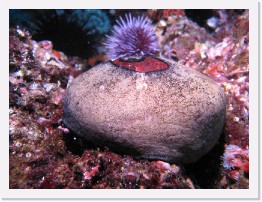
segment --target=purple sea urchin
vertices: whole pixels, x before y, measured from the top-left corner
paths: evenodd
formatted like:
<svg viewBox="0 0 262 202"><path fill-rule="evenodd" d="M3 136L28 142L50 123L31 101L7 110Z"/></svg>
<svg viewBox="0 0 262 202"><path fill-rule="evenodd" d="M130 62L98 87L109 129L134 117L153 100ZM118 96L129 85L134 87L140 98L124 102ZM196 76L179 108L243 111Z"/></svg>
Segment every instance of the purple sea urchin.
<svg viewBox="0 0 262 202"><path fill-rule="evenodd" d="M154 33L154 28L151 23L151 22L147 17L143 17L139 16L137 18L133 17L129 14L130 15L125 15L126 19L126 23L121 16L119 20L121 21L117 20L117 25L114 25L112 32L113 33L112 37L107 35L107 40L105 43L105 45L108 50L107 54L110 59L113 59L121 57L138 56L150 55L154 55L154 53L158 51L158 46L159 46L157 38Z"/></svg>

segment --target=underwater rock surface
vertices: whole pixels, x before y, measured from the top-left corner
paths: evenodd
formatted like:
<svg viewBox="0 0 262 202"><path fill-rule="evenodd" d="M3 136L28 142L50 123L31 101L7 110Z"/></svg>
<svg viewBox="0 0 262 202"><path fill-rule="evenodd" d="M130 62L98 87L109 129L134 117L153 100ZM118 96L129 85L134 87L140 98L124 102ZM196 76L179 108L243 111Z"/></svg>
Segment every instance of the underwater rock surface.
<svg viewBox="0 0 262 202"><path fill-rule="evenodd" d="M70 84L65 96L64 103L64 111L63 122L75 133L98 146L107 146L114 151L132 155L139 158L154 159L158 159L174 163L188 163L196 161L210 150L216 143L222 131L224 123L226 108L226 101L223 89L209 78L198 72L192 69L171 61L165 60L171 68L164 70L145 73L140 73L124 69L116 66L111 62L107 62L96 66L79 76Z"/></svg>

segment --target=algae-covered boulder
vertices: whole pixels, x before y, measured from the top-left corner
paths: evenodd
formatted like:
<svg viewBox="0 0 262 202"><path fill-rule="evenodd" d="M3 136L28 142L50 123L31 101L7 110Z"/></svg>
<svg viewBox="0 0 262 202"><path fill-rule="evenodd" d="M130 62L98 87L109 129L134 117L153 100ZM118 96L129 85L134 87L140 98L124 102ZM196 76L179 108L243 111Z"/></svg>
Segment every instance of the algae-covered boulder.
<svg viewBox="0 0 262 202"><path fill-rule="evenodd" d="M209 151L216 143L223 129L226 106L226 101L223 89L209 78L194 70L177 63L162 59L170 67L164 70L141 73L123 68L115 65L111 61L97 65L86 72L78 76L68 87L64 101L64 112L63 121L65 125L78 135L97 146L107 146L113 151L125 154L129 154L137 158L158 159L174 163L188 163L196 161Z"/></svg>

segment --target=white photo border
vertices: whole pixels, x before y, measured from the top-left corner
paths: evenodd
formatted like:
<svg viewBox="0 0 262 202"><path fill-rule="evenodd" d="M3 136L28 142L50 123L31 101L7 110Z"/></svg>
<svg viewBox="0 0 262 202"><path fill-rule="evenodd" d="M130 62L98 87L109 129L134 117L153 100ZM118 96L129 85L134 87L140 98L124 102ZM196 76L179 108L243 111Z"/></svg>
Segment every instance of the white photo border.
<svg viewBox="0 0 262 202"><path fill-rule="evenodd" d="M258 39L258 33L259 29L258 20L258 2L254 0L218 0L214 1L206 0L141 0L124 1L116 0L106 0L84 1L79 0L69 1L59 1L47 0L43 1L31 0L3 0L0 2L1 30L1 53L3 54L1 58L1 77L2 85L0 85L1 93L4 97L1 101L1 116L3 121L0 125L2 133L0 144L1 154L0 178L1 190L1 198L6 199L34 199L38 198L47 199L60 199L64 198L69 199L85 198L92 199L184 199L260 199L260 188L259 158L259 121L259 102L258 81L259 76ZM8 107L9 105L8 83L9 79L8 77L9 71L8 67L9 27L9 9L62 9L68 9L135 9L171 9L169 8L183 9L249 9L250 34L249 38L250 50L249 56L250 68L250 110L249 129L250 139L250 162L249 189L207 189L185 190L163 190L159 189L139 190L85 190L73 189L69 190L47 189L40 190L18 189L9 189L9 125L6 119L9 115Z"/></svg>

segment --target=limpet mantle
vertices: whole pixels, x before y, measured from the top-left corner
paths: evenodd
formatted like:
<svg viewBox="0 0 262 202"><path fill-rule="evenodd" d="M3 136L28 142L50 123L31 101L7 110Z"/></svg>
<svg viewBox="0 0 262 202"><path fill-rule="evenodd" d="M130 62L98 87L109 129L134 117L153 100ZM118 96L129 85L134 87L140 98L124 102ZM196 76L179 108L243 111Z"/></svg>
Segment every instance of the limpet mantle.
<svg viewBox="0 0 262 202"><path fill-rule="evenodd" d="M68 128L89 142L99 147L107 146L113 151L122 154L129 154L136 158L157 159L173 163L188 163L196 161L213 148L217 141L222 131L225 117L226 101L223 89L209 78L194 70L177 63L161 58L164 61L171 67L164 70L144 73L133 71L116 66L111 62L102 63L95 66L86 72L78 76L69 86L65 96L63 108L64 112L63 121Z"/></svg>

